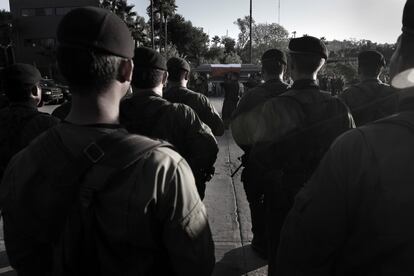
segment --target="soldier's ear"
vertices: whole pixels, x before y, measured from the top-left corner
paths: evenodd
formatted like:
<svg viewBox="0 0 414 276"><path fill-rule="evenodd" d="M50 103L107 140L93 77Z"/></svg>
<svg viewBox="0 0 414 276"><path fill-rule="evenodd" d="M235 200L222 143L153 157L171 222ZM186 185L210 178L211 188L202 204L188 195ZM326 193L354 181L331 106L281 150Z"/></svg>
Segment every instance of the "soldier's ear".
<svg viewBox="0 0 414 276"><path fill-rule="evenodd" d="M190 72L188 71L184 71L184 78L187 82L189 80Z"/></svg>
<svg viewBox="0 0 414 276"><path fill-rule="evenodd" d="M130 59L123 59L120 64L119 66L118 79L121 83L127 82L131 82L132 80L133 71L134 65L132 60Z"/></svg>
<svg viewBox="0 0 414 276"><path fill-rule="evenodd" d="M168 71L164 71L162 83L164 85L166 85L168 80L168 74L169 76Z"/></svg>

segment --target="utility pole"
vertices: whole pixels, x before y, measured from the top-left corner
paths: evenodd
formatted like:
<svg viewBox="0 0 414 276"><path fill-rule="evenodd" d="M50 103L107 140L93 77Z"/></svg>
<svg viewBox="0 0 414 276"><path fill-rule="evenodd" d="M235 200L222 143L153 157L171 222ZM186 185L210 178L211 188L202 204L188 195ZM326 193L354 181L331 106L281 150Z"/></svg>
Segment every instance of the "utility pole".
<svg viewBox="0 0 414 276"><path fill-rule="evenodd" d="M252 16L252 0L250 0L250 36L249 34L250 38L249 44L250 48L250 62L252 65L252 19L253 21Z"/></svg>
<svg viewBox="0 0 414 276"><path fill-rule="evenodd" d="M151 41L152 49L155 49L154 31L154 13L153 0L150 0L150 6L151 22Z"/></svg>
<svg viewBox="0 0 414 276"><path fill-rule="evenodd" d="M278 0L278 23L280 26L280 21L281 7L281 0Z"/></svg>

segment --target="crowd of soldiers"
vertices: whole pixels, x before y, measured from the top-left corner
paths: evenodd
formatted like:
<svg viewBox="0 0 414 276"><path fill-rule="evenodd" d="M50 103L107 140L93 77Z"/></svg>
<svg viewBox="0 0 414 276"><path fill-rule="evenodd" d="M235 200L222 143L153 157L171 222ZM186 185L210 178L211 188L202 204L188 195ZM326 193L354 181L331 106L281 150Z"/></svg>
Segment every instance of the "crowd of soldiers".
<svg viewBox="0 0 414 276"><path fill-rule="evenodd" d="M251 212L253 239L250 247L261 257L268 260L268 275L411 275L412 270L414 189L410 189L414 178L412 167L414 122L413 102L414 40L414 1L408 0L404 9L402 34L399 38L390 66L393 88L378 78L386 65L383 55L376 51L362 51L358 57L359 82L336 97L321 89L318 74L328 59L328 51L323 41L311 36L290 39L288 54L278 49L267 50L262 56L262 82L254 84L241 98L236 74L224 83L225 96L221 118L205 95L187 89L191 68L184 58L172 58L167 61L160 53L148 48L135 48L128 28L117 16L103 9L92 7L75 8L64 16L58 27L57 62L71 89L73 99L50 115L37 110L41 97L39 71L31 65L15 64L4 69L2 78L9 104L0 109L0 177L0 206L4 223L5 244L10 263L19 275L211 275L215 265L214 245L203 200L207 182L213 177L218 148L215 136L222 136L229 127L237 145L244 151L241 177ZM284 74L289 66L293 84L284 83Z"/></svg>

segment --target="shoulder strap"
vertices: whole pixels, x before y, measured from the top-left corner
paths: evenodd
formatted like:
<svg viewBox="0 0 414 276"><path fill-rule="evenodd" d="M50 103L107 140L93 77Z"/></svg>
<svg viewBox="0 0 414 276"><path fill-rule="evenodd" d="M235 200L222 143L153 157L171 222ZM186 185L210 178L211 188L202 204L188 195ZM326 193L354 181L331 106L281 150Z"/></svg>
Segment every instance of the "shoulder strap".
<svg viewBox="0 0 414 276"><path fill-rule="evenodd" d="M55 129L53 135L56 135L64 149L73 160L70 164L70 167L63 170L63 174L61 176L61 185L73 185L74 182L78 182L81 177L92 167L105 163L106 171L100 171L102 178L102 174L109 175L130 165L142 157L142 155L151 149L166 143L150 139L142 136L125 134L125 132L117 131L103 135L102 137L86 146L78 156L73 156L64 144L56 130Z"/></svg>
<svg viewBox="0 0 414 276"><path fill-rule="evenodd" d="M391 124L400 126L408 129L412 132L414 133L414 123L412 119L408 116L407 112L403 112L392 116L385 119L374 122L371 124ZM414 117L414 116L412 117L413 119Z"/></svg>

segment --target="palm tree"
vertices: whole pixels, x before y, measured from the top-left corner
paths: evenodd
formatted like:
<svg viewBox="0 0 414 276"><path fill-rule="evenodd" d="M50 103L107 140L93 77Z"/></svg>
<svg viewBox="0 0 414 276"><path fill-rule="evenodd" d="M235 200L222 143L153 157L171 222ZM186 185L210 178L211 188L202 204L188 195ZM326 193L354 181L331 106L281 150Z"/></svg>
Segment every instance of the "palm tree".
<svg viewBox="0 0 414 276"><path fill-rule="evenodd" d="M163 22L162 22L164 19L164 52L166 48L167 50L168 38L167 40L168 28L168 20L175 12L177 8L177 5L175 4L175 0L153 0L154 9L153 13L155 14L159 14L159 26L160 39L161 37L161 32L163 28ZM150 5L147 9L147 13L149 14L151 19L151 7ZM161 49L161 44L160 47Z"/></svg>
<svg viewBox="0 0 414 276"><path fill-rule="evenodd" d="M143 17L137 15L133 10L135 6L133 5L128 5L126 0L100 0L100 6L109 10L110 10L121 18L126 24L130 30L135 42L135 46L137 47L139 43L145 43L147 39L147 35L146 34L147 30L147 26Z"/></svg>

